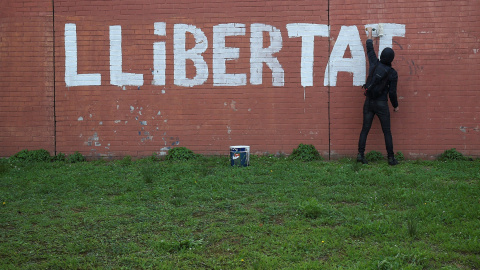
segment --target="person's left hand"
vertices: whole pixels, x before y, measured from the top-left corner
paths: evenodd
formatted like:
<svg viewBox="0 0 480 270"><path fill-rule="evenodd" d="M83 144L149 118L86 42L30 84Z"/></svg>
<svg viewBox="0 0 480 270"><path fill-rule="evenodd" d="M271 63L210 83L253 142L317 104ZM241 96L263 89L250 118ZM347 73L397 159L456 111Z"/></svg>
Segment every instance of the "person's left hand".
<svg viewBox="0 0 480 270"><path fill-rule="evenodd" d="M398 112L399 111L399 107L395 107L394 110L394 112Z"/></svg>

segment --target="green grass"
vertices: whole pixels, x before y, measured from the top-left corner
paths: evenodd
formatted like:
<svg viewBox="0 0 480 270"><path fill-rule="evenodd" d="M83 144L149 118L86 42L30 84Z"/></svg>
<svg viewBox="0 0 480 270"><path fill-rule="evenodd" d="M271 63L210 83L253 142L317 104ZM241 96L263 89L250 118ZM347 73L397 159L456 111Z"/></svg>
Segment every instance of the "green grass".
<svg viewBox="0 0 480 270"><path fill-rule="evenodd" d="M200 157L193 160L176 162L151 159L135 161L128 158L114 162L69 163L65 162L31 163L0 161L0 269L278 269L480 269L480 161L406 161L395 167L388 166L385 161L360 166L353 160L303 162L277 158L252 156L249 168L230 167L228 157Z"/></svg>

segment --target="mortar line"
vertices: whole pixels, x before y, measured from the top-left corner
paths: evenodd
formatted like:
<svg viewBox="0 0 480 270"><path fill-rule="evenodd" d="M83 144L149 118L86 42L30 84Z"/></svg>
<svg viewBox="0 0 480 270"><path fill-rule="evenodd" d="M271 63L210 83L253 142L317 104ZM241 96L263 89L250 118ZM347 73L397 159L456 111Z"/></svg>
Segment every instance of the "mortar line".
<svg viewBox="0 0 480 270"><path fill-rule="evenodd" d="M57 129L56 108L56 70L55 66L56 66L55 44L55 7L54 0L52 0L52 28L53 42L52 46L53 62L53 119L54 123L53 127L54 137L53 135L54 145L54 155L57 155Z"/></svg>
<svg viewBox="0 0 480 270"><path fill-rule="evenodd" d="M327 65L328 86L327 88L328 112L328 159L331 160L331 111L330 113L331 107L331 98L330 93L331 89L330 74L330 64L328 60ZM330 56L331 52L331 48L330 27L331 29L330 20L330 0L328 0L327 19L328 17L328 55Z"/></svg>

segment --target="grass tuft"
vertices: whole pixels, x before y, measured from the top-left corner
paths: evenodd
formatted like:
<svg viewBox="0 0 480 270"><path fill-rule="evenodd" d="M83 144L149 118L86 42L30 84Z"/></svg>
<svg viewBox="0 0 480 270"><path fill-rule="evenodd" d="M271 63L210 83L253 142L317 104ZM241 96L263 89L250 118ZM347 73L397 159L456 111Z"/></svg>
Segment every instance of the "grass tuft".
<svg viewBox="0 0 480 270"><path fill-rule="evenodd" d="M24 149L14 155L10 158L12 161L31 162L47 162L51 161L51 157L49 152L48 151L44 149L32 150Z"/></svg>
<svg viewBox="0 0 480 270"><path fill-rule="evenodd" d="M467 157L465 157L462 153L458 152L455 148L451 148L453 149L445 150L438 158L439 161L462 161L471 160L471 158Z"/></svg>
<svg viewBox="0 0 480 270"><path fill-rule="evenodd" d="M327 214L327 212L324 208L316 199L312 198L309 199L301 203L300 204L300 210L306 218L315 219L320 217L323 215Z"/></svg>
<svg viewBox="0 0 480 270"><path fill-rule="evenodd" d="M366 159L372 162L375 162L384 160L384 157L382 153L378 151L372 150L365 155Z"/></svg>
<svg viewBox="0 0 480 270"><path fill-rule="evenodd" d="M156 173L153 167L149 166L144 166L139 170L141 170L141 174L145 183L149 184L153 183L156 176Z"/></svg>
<svg viewBox="0 0 480 270"><path fill-rule="evenodd" d="M68 155L67 160L68 163L72 163L85 162L86 160L86 159L82 154L77 151L74 154Z"/></svg>
<svg viewBox="0 0 480 270"><path fill-rule="evenodd" d="M185 147L177 147L169 150L167 156L166 155L166 160L173 161L185 161L195 159L200 156L192 151Z"/></svg>
<svg viewBox="0 0 480 270"><path fill-rule="evenodd" d="M320 155L319 153L313 145L299 144L298 148L294 149L293 149L292 153L289 157L290 160L297 160L306 162L310 161L321 160L323 159Z"/></svg>

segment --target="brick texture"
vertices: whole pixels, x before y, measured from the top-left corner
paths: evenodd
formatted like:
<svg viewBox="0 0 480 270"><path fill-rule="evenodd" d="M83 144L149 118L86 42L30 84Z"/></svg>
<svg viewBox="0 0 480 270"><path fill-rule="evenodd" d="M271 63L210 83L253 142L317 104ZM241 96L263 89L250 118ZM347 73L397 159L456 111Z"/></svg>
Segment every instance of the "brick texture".
<svg viewBox="0 0 480 270"><path fill-rule="evenodd" d="M399 74L398 94L400 111L391 115L395 151L402 151L408 158L430 158L453 147L467 155L480 156L478 69L480 62L480 7L477 0L455 1L438 0L412 1L331 0L327 1L234 1L226 0L126 1L56 0L51 1L5 1L0 12L0 156L9 156L23 149L45 148L52 153L71 153L78 151L91 158L105 157L114 158L129 155L137 157L166 153L170 147L183 146L202 154L227 154L231 145L250 145L252 153L288 154L300 143L313 144L325 158L336 158L356 155L362 116L363 90L354 83L354 75L349 72L338 72L335 85L323 82L332 66L327 65L345 27L356 30L363 48L366 38L364 25L381 23L405 25L405 35L392 37L392 46L397 54L393 65ZM208 68L208 75L202 83L192 86L180 86L176 80L175 27L180 25L195 26L206 38L206 50L200 54ZM281 33L281 49L273 54L283 70L283 86L274 85L277 74L272 74L273 68L263 62L262 83L252 83L253 27L256 23ZM245 74L246 82L241 85L217 86L214 77L214 28L222 24L243 25L244 33L225 37L225 47L238 49L238 56L225 60L226 74ZM142 85L112 85L111 64L111 42L112 26L121 26L122 73L142 74ZM313 39L312 85L303 86L309 77L302 68L302 54L308 50L306 40L289 32L288 24L328 25L329 36L316 35ZM66 76L68 63L66 30L75 24L77 74L96 74L100 76L100 85L67 85ZM165 44L165 84L155 83L154 44ZM379 122L375 119L367 144L367 151L375 150L386 153ZM186 77L191 79L200 73L191 59L186 60ZM185 34L185 51L197 45L193 33ZM271 31L263 34L263 49L271 46ZM156 33L155 23L165 23L165 34ZM353 53L348 48L343 58L351 58ZM379 39L375 37L375 48L379 49Z"/></svg>
<svg viewBox="0 0 480 270"><path fill-rule="evenodd" d="M430 158L450 148L456 148L464 154L478 156L480 152L479 107L479 78L476 74L480 63L479 45L480 7L477 1L367 1L331 1L330 15L333 36L338 25L365 24L380 22L392 22L406 25L405 37L394 38L393 48L397 54L393 65L399 74L398 90L400 111L391 115L393 137L396 151L401 151L411 158ZM358 132L361 128L362 99L358 98L360 89L349 86L332 89L331 145L336 155L351 155L358 139ZM376 118L367 142L367 151L378 150L386 153L379 121ZM345 3L353 9L352 14L344 16ZM351 110L352 104L356 111Z"/></svg>
<svg viewBox="0 0 480 270"><path fill-rule="evenodd" d="M23 149L35 149L42 148L54 153L54 114L53 81L54 76L53 63L53 35L52 6L51 1L35 1L2 1L0 12L0 156L9 156Z"/></svg>

